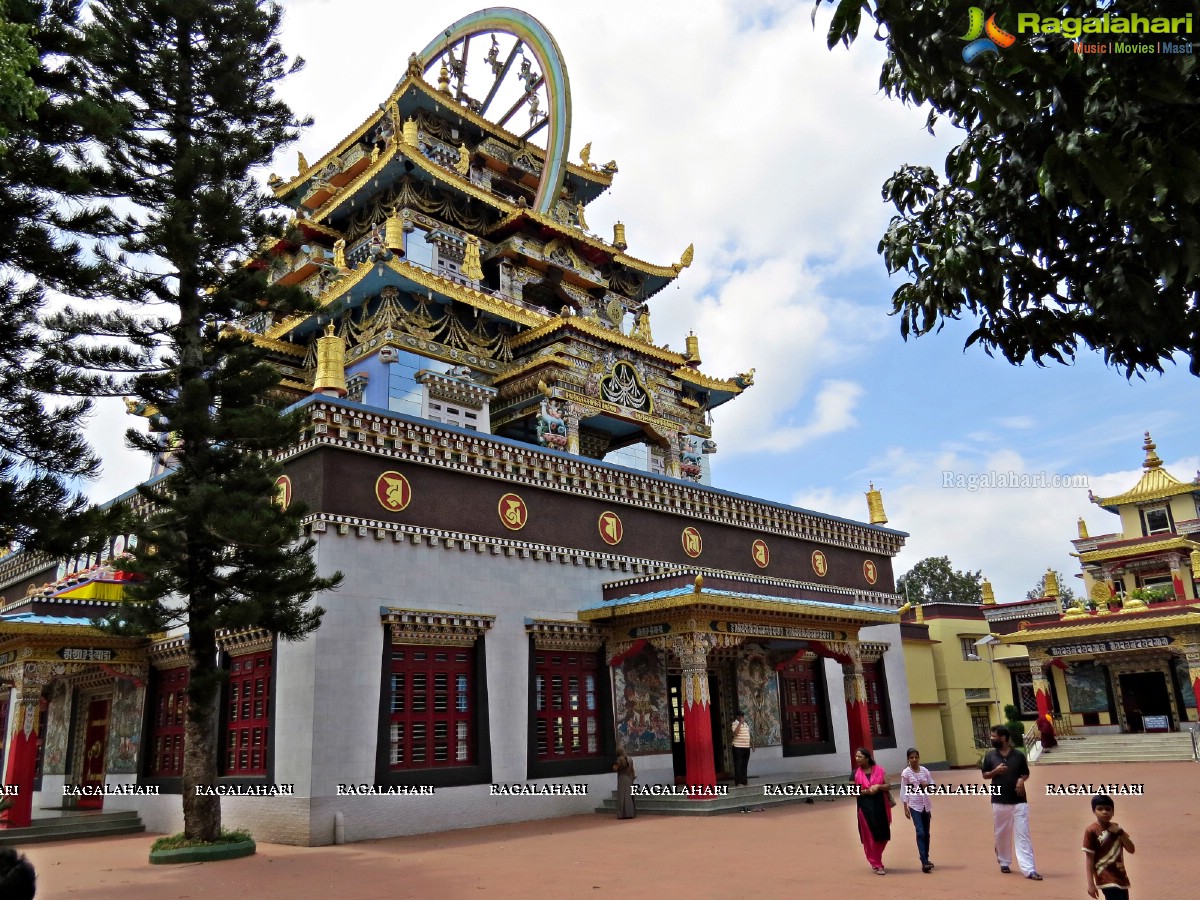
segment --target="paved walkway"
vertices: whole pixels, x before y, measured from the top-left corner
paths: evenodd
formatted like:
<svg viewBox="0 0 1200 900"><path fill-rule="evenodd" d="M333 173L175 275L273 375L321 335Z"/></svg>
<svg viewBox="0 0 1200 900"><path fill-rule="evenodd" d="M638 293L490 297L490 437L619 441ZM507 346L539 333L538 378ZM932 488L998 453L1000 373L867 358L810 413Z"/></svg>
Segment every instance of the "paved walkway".
<svg viewBox="0 0 1200 900"><path fill-rule="evenodd" d="M204 900L217 896L263 900L417 898L421 900L579 898L608 896L729 900L903 896L916 891L923 900L975 898L1086 898L1080 836L1091 819L1089 797L1045 796L1045 783L1144 783L1146 796L1117 798L1116 817L1139 848L1128 864L1136 897L1164 900L1197 896L1191 864L1200 834L1200 763L1150 763L1035 767L1031 787L1031 823L1041 884L999 872L994 860L988 800L981 797L936 797L931 855L937 870L927 876L920 871L910 824L899 814L885 859L889 874L881 879L869 870L857 839L852 801L848 799L695 819L644 816L632 821L586 816L319 848L261 845L255 857L227 862L153 867L146 862L150 838L141 836L34 845L24 849L39 871L39 900ZM942 783L978 784L976 773L935 773Z"/></svg>

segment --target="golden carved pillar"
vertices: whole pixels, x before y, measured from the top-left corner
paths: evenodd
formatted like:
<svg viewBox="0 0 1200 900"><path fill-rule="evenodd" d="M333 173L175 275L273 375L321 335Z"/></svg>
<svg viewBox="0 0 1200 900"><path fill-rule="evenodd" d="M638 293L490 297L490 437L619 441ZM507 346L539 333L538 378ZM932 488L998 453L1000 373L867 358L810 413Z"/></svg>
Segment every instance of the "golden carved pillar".
<svg viewBox="0 0 1200 900"><path fill-rule="evenodd" d="M847 641L848 660L842 662L845 698L848 724L849 752L853 764L853 755L860 746L873 751L873 746L867 702L867 694L859 641Z"/></svg>

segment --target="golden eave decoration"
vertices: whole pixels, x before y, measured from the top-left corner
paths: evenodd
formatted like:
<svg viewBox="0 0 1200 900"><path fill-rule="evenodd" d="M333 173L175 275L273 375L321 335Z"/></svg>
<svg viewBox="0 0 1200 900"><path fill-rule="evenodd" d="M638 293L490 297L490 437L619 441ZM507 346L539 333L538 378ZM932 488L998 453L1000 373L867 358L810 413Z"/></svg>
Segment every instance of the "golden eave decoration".
<svg viewBox="0 0 1200 900"><path fill-rule="evenodd" d="M1196 549L1200 549L1200 545L1183 537L1173 537L1168 539L1144 543L1132 543L1108 549L1100 549L1079 554L1080 561L1084 563L1098 562L1172 550L1189 551Z"/></svg>
<svg viewBox="0 0 1200 900"><path fill-rule="evenodd" d="M599 608L581 610L578 614L580 621L604 623L648 613L664 613L699 608L736 613L767 613L784 614L798 622L834 622L854 626L894 623L898 620L897 613L847 605L841 610L836 604L820 601L789 600L781 598L738 596L701 589L666 597L660 597L630 602L617 600Z"/></svg>
<svg viewBox="0 0 1200 900"><path fill-rule="evenodd" d="M580 315L569 317L554 317L535 328L531 328L513 339L512 344L513 350L553 334L559 330L575 330L609 343L633 350L642 355L648 356L669 364L679 366L685 361L681 354L626 336L620 332L589 321Z"/></svg>
<svg viewBox="0 0 1200 900"><path fill-rule="evenodd" d="M1089 492L1089 497L1093 503L1108 509L1129 504L1151 502L1185 494L1200 493L1200 476L1196 481L1189 483L1180 482L1162 467L1162 461L1156 452L1156 445L1147 430L1144 436L1143 450L1145 454L1143 465L1144 473L1135 486L1123 494L1106 498L1096 497Z"/></svg>
<svg viewBox="0 0 1200 900"><path fill-rule="evenodd" d="M366 118L363 123L314 164L307 167L290 181L278 183L273 189L276 197L281 198L300 187L308 180L312 173L321 170L364 138L368 132L411 87L424 93L442 107L509 145L525 149L544 162L545 154L543 149L524 141L518 136L476 114L466 107L455 102L447 103L446 98L420 76L406 75L398 84L386 101ZM608 186L612 184L613 174L597 170L593 170L568 161L566 165L569 172L583 179Z"/></svg>
<svg viewBox="0 0 1200 900"><path fill-rule="evenodd" d="M1184 608L1189 611L1165 615L1133 614L1137 616L1116 614L1100 617L1088 616L1086 620L1076 620L1075 624L1044 628L1032 628L997 636L1000 643L1007 645L1022 645L1039 644L1046 641L1107 635L1118 635L1136 632L1159 631L1164 629L1200 626L1200 605L1190 605Z"/></svg>
<svg viewBox="0 0 1200 900"><path fill-rule="evenodd" d="M365 260L347 274L334 280L317 298L318 309L300 316L294 316L269 328L264 336L271 340L278 339L309 319L319 314L321 310L337 301L378 266L383 266L423 288L440 294L503 319L531 328L541 325L551 318L544 314L533 312L523 307L490 294L486 294L430 272L405 260L394 258L387 260Z"/></svg>

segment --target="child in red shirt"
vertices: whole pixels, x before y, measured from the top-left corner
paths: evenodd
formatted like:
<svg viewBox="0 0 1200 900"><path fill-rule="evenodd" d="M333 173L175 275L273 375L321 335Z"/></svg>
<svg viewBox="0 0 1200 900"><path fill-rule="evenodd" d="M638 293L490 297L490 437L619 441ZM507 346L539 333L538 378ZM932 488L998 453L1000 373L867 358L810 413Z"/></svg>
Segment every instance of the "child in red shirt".
<svg viewBox="0 0 1200 900"><path fill-rule="evenodd" d="M1129 900L1129 882L1123 860L1124 851L1135 853L1134 843L1112 818L1115 807L1113 799L1106 795L1097 795L1090 801L1097 821L1088 826L1084 833L1082 849L1086 855L1086 866L1087 890L1090 897L1099 898L1101 890L1106 900Z"/></svg>

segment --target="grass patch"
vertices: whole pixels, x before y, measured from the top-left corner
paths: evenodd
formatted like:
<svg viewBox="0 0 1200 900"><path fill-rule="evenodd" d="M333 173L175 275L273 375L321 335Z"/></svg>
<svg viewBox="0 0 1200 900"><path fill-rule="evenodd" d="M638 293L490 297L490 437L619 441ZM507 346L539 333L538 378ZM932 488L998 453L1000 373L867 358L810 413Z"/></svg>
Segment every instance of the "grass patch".
<svg viewBox="0 0 1200 900"><path fill-rule="evenodd" d="M216 841L210 842L191 840L185 837L184 832L159 838L152 844L151 852L154 852L229 844L244 843L253 840L251 833L244 829L231 830L222 828L221 835Z"/></svg>

